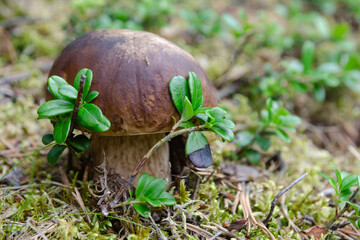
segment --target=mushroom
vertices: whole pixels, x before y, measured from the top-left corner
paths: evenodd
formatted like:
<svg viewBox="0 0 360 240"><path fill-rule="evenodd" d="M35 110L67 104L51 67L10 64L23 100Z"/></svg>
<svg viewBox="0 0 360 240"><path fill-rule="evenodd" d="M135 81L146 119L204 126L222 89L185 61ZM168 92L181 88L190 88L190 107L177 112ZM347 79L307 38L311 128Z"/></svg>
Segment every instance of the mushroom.
<svg viewBox="0 0 360 240"><path fill-rule="evenodd" d="M105 133L92 133L89 154L94 167L100 165L105 161L107 171L112 174L118 174L126 180L147 151L168 133L174 123L172 116L179 120L179 115L171 99L169 91L169 82L176 75L187 77L189 71L195 72L201 80L204 98L204 106L217 106L212 86L205 72L191 55L176 45L152 33L128 30L96 30L83 35L69 44L55 61L48 76L58 75L72 84L78 71L84 68L92 69L93 73L92 89L101 93L93 103L100 107L103 113L111 121L111 128ZM140 173L146 172L154 176L166 179L170 179L169 147L166 143L155 151L151 159L141 168Z"/></svg>

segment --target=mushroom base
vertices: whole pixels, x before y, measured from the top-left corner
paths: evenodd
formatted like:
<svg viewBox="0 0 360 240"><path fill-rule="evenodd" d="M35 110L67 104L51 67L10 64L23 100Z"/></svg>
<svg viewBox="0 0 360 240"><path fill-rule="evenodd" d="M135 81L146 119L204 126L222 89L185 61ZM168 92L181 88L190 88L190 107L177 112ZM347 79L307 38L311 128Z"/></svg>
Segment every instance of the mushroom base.
<svg viewBox="0 0 360 240"><path fill-rule="evenodd" d="M97 167L105 162L108 173L111 174L119 175L126 180L128 179L146 153L160 140L165 136L162 132L161 134L134 135L135 136L105 136L93 135L91 138L90 155L93 166ZM153 155L151 156L140 170L138 175L133 182L135 185L139 177L142 173L149 173L155 178L160 177L167 181L170 180L170 176L169 147L167 142L154 151Z"/></svg>

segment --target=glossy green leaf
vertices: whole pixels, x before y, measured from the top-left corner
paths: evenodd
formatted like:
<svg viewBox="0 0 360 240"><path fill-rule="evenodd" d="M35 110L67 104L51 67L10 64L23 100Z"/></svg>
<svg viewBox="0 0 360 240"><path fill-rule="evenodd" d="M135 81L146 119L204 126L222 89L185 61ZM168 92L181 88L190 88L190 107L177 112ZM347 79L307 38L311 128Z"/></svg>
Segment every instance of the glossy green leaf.
<svg viewBox="0 0 360 240"><path fill-rule="evenodd" d="M146 199L146 202L152 206L155 207L161 207L161 203L157 198L155 199Z"/></svg>
<svg viewBox="0 0 360 240"><path fill-rule="evenodd" d="M201 82L198 76L193 72L189 72L189 86L191 98L191 102L193 107L193 110L195 110L201 107L202 107L204 100L202 93L202 87Z"/></svg>
<svg viewBox="0 0 360 240"><path fill-rule="evenodd" d="M314 43L310 41L306 41L303 45L302 50L302 55L301 55L303 66L304 64L304 72L306 73L310 71L308 70L311 70L313 64L315 52L315 45Z"/></svg>
<svg viewBox="0 0 360 240"><path fill-rule="evenodd" d="M59 91L60 95L61 95L66 99L76 99L77 97L78 92L73 86L66 84L68 85L63 85L59 87Z"/></svg>
<svg viewBox="0 0 360 240"><path fill-rule="evenodd" d="M84 135L79 135L73 138L69 139L69 143L79 152L82 152L87 151L90 147L90 142L89 138Z"/></svg>
<svg viewBox="0 0 360 240"><path fill-rule="evenodd" d="M97 91L91 91L88 95L85 100L86 103L88 103L95 99L99 94L99 92Z"/></svg>
<svg viewBox="0 0 360 240"><path fill-rule="evenodd" d="M145 173L141 175L137 183L136 192L136 197L138 198L142 195L144 195L144 191L149 183L154 179L150 174L146 173Z"/></svg>
<svg viewBox="0 0 360 240"><path fill-rule="evenodd" d="M256 142L261 149L265 151L267 151L270 146L271 146L271 142L269 138L267 137L261 136L263 135L258 134L257 136L256 134L255 140L256 138Z"/></svg>
<svg viewBox="0 0 360 240"><path fill-rule="evenodd" d="M66 146L64 145L59 145L57 144L49 151L47 155L47 159L50 164L55 164L59 159L61 155L66 148Z"/></svg>
<svg viewBox="0 0 360 240"><path fill-rule="evenodd" d="M245 131L241 132L236 135L235 144L240 147L244 147L248 146L253 142L255 135L249 131Z"/></svg>
<svg viewBox="0 0 360 240"><path fill-rule="evenodd" d="M83 89L83 93L82 100L84 100L87 96L88 93L91 86L92 78L93 78L93 74L91 70L86 68L82 69L77 73L77 74L74 81L74 86L77 91L79 90L80 82L82 73L83 74L87 77L86 78Z"/></svg>
<svg viewBox="0 0 360 240"><path fill-rule="evenodd" d="M186 121L190 119L194 116L193 113L193 108L191 103L188 98L189 97L185 97L185 99L182 111L181 118L182 121Z"/></svg>
<svg viewBox="0 0 360 240"><path fill-rule="evenodd" d="M206 111L208 114L216 120L224 119L225 114L226 116L226 111L218 107L215 107L213 108L208 111Z"/></svg>
<svg viewBox="0 0 360 240"><path fill-rule="evenodd" d="M157 178L155 179L154 179L147 185L144 193L144 197L147 199L155 199L159 197L161 193L165 190L166 186L166 182L161 178Z"/></svg>
<svg viewBox="0 0 360 240"><path fill-rule="evenodd" d="M211 128L211 129L226 141L232 141L234 139L234 135L232 131L228 128L224 127L221 125L216 125Z"/></svg>
<svg viewBox="0 0 360 240"><path fill-rule="evenodd" d="M79 109L77 119L78 123L85 128L93 131L102 132L107 131L110 127L110 122L102 113L100 109L95 105L90 103L86 103L88 104L85 104Z"/></svg>
<svg viewBox="0 0 360 240"><path fill-rule="evenodd" d="M60 119L56 124L54 128L54 138L57 143L60 144L65 142L68 136L70 128L71 122L71 117L67 117L67 118Z"/></svg>
<svg viewBox="0 0 360 240"><path fill-rule="evenodd" d="M261 158L261 154L257 151L253 149L245 149L244 154L245 152L245 155L249 161L250 163L254 164L258 164L260 162Z"/></svg>
<svg viewBox="0 0 360 240"><path fill-rule="evenodd" d="M47 134L43 136L42 138L42 142L45 146L46 145L54 141L54 139L53 134Z"/></svg>
<svg viewBox="0 0 360 240"><path fill-rule="evenodd" d="M170 93L174 104L181 115L182 115L185 98L186 97L190 98L190 94L189 89L188 82L184 77L180 76L175 76L170 80L169 87Z"/></svg>
<svg viewBox="0 0 360 240"><path fill-rule="evenodd" d="M142 216L147 218L149 217L151 212L149 208L146 204L142 203L135 203L137 204L133 204L133 206L138 213Z"/></svg>
<svg viewBox="0 0 360 240"><path fill-rule="evenodd" d="M353 186L357 185L358 181L358 176L359 175L351 174L346 177L342 179L342 181L340 185L340 190L342 191L347 189Z"/></svg>
<svg viewBox="0 0 360 240"><path fill-rule="evenodd" d="M162 192L158 198L158 202L159 200L163 205L170 206L176 204L176 201L174 196L169 193L164 191L165 192Z"/></svg>
<svg viewBox="0 0 360 240"><path fill-rule="evenodd" d="M220 119L216 120L214 123L213 121L213 125L217 125L219 124L223 125L223 126L228 128L231 129L235 128L235 125L231 120L227 119Z"/></svg>
<svg viewBox="0 0 360 240"><path fill-rule="evenodd" d="M200 132L195 131L190 133L186 143L185 151L187 155L191 154L191 153L196 151L204 147L209 144L209 143L205 136Z"/></svg>
<svg viewBox="0 0 360 240"><path fill-rule="evenodd" d="M50 91L54 97L54 98L59 99L66 100L66 97L62 96L59 92L59 88L62 86L66 85L70 85L62 78L54 75L55 76L51 76L48 80L48 86Z"/></svg>
<svg viewBox="0 0 360 240"><path fill-rule="evenodd" d="M41 117L51 117L67 113L72 112L74 108L74 104L68 101L62 100L51 100L46 102L40 106L37 112L40 118Z"/></svg>
<svg viewBox="0 0 360 240"><path fill-rule="evenodd" d="M348 189L342 190L340 190L339 198L343 200L347 200L348 199L353 195L353 191L349 188Z"/></svg>

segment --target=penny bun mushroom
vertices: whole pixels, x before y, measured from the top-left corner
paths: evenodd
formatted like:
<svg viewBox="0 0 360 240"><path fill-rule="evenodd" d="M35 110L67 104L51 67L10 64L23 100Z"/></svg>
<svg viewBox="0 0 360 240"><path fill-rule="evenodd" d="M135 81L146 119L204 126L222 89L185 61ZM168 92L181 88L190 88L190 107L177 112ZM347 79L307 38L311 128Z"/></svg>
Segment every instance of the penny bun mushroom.
<svg viewBox="0 0 360 240"><path fill-rule="evenodd" d="M127 179L148 150L169 132L174 123L172 116L179 120L179 115L171 99L169 91L169 82L176 75L187 77L189 71L195 72L201 80L204 98L204 106L216 106L216 99L210 82L205 72L191 55L176 45L155 34L140 31L124 30L96 30L83 35L69 44L55 61L48 75L58 75L72 84L78 71L84 68L92 69L93 73L93 79L91 89L100 93L93 103L97 105L111 122L111 127L107 132L99 133L92 133L89 153L94 167L100 165L105 161L106 167L110 174L115 174ZM146 172L154 176L166 179L170 179L169 148L167 143L156 150L152 156L142 168L140 174Z"/></svg>

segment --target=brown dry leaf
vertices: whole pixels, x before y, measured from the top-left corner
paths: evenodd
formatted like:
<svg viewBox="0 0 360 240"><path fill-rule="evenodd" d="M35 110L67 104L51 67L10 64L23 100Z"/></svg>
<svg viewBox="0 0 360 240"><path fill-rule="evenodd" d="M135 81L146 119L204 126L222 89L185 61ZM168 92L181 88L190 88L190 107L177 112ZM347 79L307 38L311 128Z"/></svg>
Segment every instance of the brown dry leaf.
<svg viewBox="0 0 360 240"><path fill-rule="evenodd" d="M322 235L326 234L328 230L326 228L318 226L315 226L311 227L307 229L302 231L302 233L303 233L307 236L311 237L312 236L316 239L320 239Z"/></svg>
<svg viewBox="0 0 360 240"><path fill-rule="evenodd" d="M235 230L239 230L243 229L246 225L248 221L249 220L239 220L241 221L237 221L232 223L228 226L226 228L230 231Z"/></svg>

